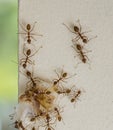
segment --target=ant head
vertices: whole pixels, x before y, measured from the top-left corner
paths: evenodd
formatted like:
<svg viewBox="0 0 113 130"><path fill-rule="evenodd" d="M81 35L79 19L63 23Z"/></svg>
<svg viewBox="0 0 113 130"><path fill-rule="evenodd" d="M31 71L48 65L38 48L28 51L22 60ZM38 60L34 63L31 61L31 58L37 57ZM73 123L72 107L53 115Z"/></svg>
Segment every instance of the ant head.
<svg viewBox="0 0 113 130"><path fill-rule="evenodd" d="M76 48L79 50L83 49L82 48L80 44L76 44Z"/></svg>
<svg viewBox="0 0 113 130"><path fill-rule="evenodd" d="M31 54L31 50L29 48L26 53L28 56Z"/></svg>
<svg viewBox="0 0 113 130"><path fill-rule="evenodd" d="M50 126L47 130L51 130Z"/></svg>
<svg viewBox="0 0 113 130"><path fill-rule="evenodd" d="M33 87L36 87L36 83L34 81L33 83Z"/></svg>
<svg viewBox="0 0 113 130"><path fill-rule="evenodd" d="M79 28L76 26L74 26L74 30L75 32L79 32Z"/></svg>
<svg viewBox="0 0 113 130"><path fill-rule="evenodd" d="M57 85L58 82L56 81L55 80L53 84L56 85Z"/></svg>
<svg viewBox="0 0 113 130"><path fill-rule="evenodd" d="M57 111L57 108L55 106L54 110Z"/></svg>
<svg viewBox="0 0 113 130"><path fill-rule="evenodd" d="M67 75L66 71L65 73L61 74L63 75L61 76L65 78Z"/></svg>
<svg viewBox="0 0 113 130"><path fill-rule="evenodd" d="M72 90L68 89L67 88L66 93L70 93L71 91Z"/></svg>
<svg viewBox="0 0 113 130"><path fill-rule="evenodd" d="M89 42L88 41L88 39L87 38L83 38L82 42L83 41L85 43Z"/></svg>
<svg viewBox="0 0 113 130"><path fill-rule="evenodd" d="M27 76L31 76L31 72L27 71L26 74Z"/></svg>
<svg viewBox="0 0 113 130"><path fill-rule="evenodd" d="M85 56L82 60L83 63L86 63L86 59Z"/></svg>
<svg viewBox="0 0 113 130"><path fill-rule="evenodd" d="M73 97L71 100L72 104L75 100Z"/></svg>
<svg viewBox="0 0 113 130"><path fill-rule="evenodd" d="M28 29L26 30L30 30L31 29L31 25L29 24L27 24L26 28Z"/></svg>
<svg viewBox="0 0 113 130"><path fill-rule="evenodd" d="M58 121L62 121L60 120L62 119L60 115L58 117Z"/></svg>
<svg viewBox="0 0 113 130"><path fill-rule="evenodd" d="M35 127L33 127L32 130L35 130Z"/></svg>
<svg viewBox="0 0 113 130"><path fill-rule="evenodd" d="M23 67L24 68L26 68L26 64L24 62Z"/></svg>
<svg viewBox="0 0 113 130"><path fill-rule="evenodd" d="M77 90L79 91L76 93L81 94L81 90Z"/></svg>
<svg viewBox="0 0 113 130"><path fill-rule="evenodd" d="M31 38L27 39L27 41L30 45L31 42L31 39L29 39Z"/></svg>
<svg viewBox="0 0 113 130"><path fill-rule="evenodd" d="M51 91L46 91L47 96L48 95L51 94Z"/></svg>

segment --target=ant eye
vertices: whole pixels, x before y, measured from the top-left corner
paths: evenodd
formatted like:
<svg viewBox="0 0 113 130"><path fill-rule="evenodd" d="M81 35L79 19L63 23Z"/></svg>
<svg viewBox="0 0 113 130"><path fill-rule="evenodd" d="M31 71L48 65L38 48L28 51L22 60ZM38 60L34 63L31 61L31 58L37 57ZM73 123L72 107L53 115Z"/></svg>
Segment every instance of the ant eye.
<svg viewBox="0 0 113 130"><path fill-rule="evenodd" d="M74 30L75 32L79 32L79 28L76 26L74 26Z"/></svg>

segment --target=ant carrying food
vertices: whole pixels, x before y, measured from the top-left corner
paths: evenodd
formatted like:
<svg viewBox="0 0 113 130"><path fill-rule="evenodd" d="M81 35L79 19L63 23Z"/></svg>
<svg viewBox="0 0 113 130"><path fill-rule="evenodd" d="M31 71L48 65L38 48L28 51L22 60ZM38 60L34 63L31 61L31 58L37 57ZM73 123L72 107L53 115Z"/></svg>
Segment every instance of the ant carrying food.
<svg viewBox="0 0 113 130"><path fill-rule="evenodd" d="M22 34L26 35L25 39L27 39L27 43L30 44L31 44L31 39L35 40L36 41L36 39L34 37L34 35L40 36L44 36L41 34L36 34L31 32L34 30L35 24L38 22L34 22L33 27L32 25L32 28L30 24L25 25L27 26L25 27L21 24L20 23L21 28L26 32L22 32L18 34Z"/></svg>
<svg viewBox="0 0 113 130"><path fill-rule="evenodd" d="M25 69L27 67L27 63L32 64L34 64L32 63L34 62L29 59L36 54L40 49L41 47L42 49L42 45L39 49L32 54L31 53L31 49L27 49L27 51L25 51L25 47L24 46L23 53L25 56L25 58L22 58L20 61L20 66L22 63L23 68Z"/></svg>
<svg viewBox="0 0 113 130"><path fill-rule="evenodd" d="M77 35L72 41L78 41L79 39L83 40L81 41L86 44L87 43L92 39L96 38L98 36L93 37L95 38L88 39L88 37L83 34L87 33L91 31L83 32L82 33L82 28L79 20L77 21L79 25L80 26L74 25L73 29L75 30L73 32L67 25L63 23L64 27L65 25L67 29L71 32Z"/></svg>

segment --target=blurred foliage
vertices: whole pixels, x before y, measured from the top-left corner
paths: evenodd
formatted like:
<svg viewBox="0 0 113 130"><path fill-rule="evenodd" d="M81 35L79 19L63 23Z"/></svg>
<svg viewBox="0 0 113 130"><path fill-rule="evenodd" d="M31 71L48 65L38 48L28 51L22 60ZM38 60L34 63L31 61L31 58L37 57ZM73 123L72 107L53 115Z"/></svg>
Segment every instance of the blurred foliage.
<svg viewBox="0 0 113 130"><path fill-rule="evenodd" d="M17 86L18 78L18 74L17 53L18 46L17 43L17 17L18 5L16 0L15 1L7 0L2 1L0 0L0 101L15 101L17 100L17 96L18 84ZM13 62L14 60L15 62L15 63Z"/></svg>

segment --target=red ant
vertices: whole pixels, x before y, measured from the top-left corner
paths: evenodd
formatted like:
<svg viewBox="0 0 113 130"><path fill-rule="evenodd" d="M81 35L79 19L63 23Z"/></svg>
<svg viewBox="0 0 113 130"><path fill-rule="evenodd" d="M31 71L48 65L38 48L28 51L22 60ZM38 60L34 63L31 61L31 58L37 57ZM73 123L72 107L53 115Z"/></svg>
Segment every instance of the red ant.
<svg viewBox="0 0 113 130"><path fill-rule="evenodd" d="M55 79L53 83L55 85L56 85L61 81L65 82L64 79L66 79L67 75L67 73L66 72L62 72L64 71L62 70L60 75L55 71L58 77L58 79Z"/></svg>
<svg viewBox="0 0 113 130"><path fill-rule="evenodd" d="M73 102L77 102L76 101L80 96L82 92L81 90L77 90L77 93L76 91L74 95L71 99L72 104Z"/></svg>
<svg viewBox="0 0 113 130"><path fill-rule="evenodd" d="M79 19L78 22L79 26L76 26L76 25L73 27L74 31L71 30L67 25L63 23L64 27L65 25L67 29L73 33L77 35L72 41L75 41L73 40L78 41L79 39L83 40L81 41L86 44L87 43L92 39L94 38L88 39L88 37L83 34L87 33L91 31L83 32L82 33L82 29ZM96 38L98 36L93 37Z"/></svg>
<svg viewBox="0 0 113 130"><path fill-rule="evenodd" d="M65 82L65 80L69 79L70 78L75 75L75 74L69 77L67 77L67 72L65 72L62 70L60 74L55 70L56 73L58 77L58 79L54 79L53 85L57 85L60 81Z"/></svg>
<svg viewBox="0 0 113 130"><path fill-rule="evenodd" d="M33 56L38 52L41 47L42 49L42 45L36 52L31 55L31 49L29 49L25 52L24 48L23 50L23 54L27 57L26 58L22 58L20 61L20 65L21 63L24 69L25 67L26 69L27 63L32 64L34 63L29 59L29 58Z"/></svg>
<svg viewBox="0 0 113 130"><path fill-rule="evenodd" d="M60 112L56 106L54 109L57 114L57 120L60 121L62 120L62 118L60 114Z"/></svg>
<svg viewBox="0 0 113 130"><path fill-rule="evenodd" d="M32 86L35 87L36 87L37 84L36 83L37 78L33 78L33 76L31 72L29 71L27 71L26 74L29 79L30 77L30 81L27 83L31 82L29 83L32 83ZM31 85L30 85L30 86L31 86Z"/></svg>
<svg viewBox="0 0 113 130"><path fill-rule="evenodd" d="M35 25L37 22L34 22L33 27L32 25L32 28L30 24L25 25L27 26L25 27L22 25L20 25L21 27L25 32L26 33L23 32L18 34L25 34L26 35L25 39L27 39L27 43L30 44L31 44L31 38L35 40L36 42L36 39L32 36L37 34L31 33L34 29ZM36 36L44 36L40 34L39 34Z"/></svg>
<svg viewBox="0 0 113 130"><path fill-rule="evenodd" d="M46 117L46 121L47 125L45 129L46 130L53 130L55 129L51 126L49 125L53 123L50 123L51 119L49 114L47 114Z"/></svg>
<svg viewBox="0 0 113 130"><path fill-rule="evenodd" d="M85 63L87 62L87 58L89 61L89 58L84 54L87 52L83 52L84 47L80 44L79 43L73 44L72 48L73 46L74 50L76 50L80 57L82 62Z"/></svg>

